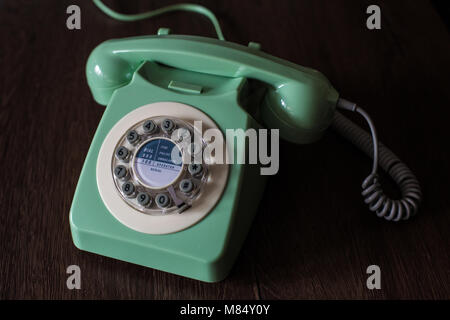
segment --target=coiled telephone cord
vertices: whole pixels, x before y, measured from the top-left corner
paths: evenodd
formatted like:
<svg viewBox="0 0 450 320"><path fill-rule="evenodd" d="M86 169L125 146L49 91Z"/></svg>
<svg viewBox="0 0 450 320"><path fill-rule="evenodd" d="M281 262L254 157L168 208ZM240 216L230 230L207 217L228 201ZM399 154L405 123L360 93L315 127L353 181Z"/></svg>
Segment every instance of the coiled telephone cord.
<svg viewBox="0 0 450 320"><path fill-rule="evenodd" d="M341 109L355 112L362 115L370 127L371 135L336 110L332 126L336 131L369 156L373 158L373 164L371 174L362 182L362 195L370 210L378 216L390 221L395 221L406 220L415 215L417 211L422 198L422 194L420 185L416 177L406 165L390 150L380 142L378 141L375 127L372 120L365 110L359 107L354 103L340 98L336 106ZM401 193L401 199L392 199L386 195L380 183L377 172L378 168L378 164L391 176L400 189Z"/></svg>

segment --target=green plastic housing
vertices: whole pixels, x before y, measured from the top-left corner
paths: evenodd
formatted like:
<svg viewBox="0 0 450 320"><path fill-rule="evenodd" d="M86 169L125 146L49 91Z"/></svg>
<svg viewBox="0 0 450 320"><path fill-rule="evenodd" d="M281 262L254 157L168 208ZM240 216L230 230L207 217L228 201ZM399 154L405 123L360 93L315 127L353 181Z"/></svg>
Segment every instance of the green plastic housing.
<svg viewBox="0 0 450 320"><path fill-rule="evenodd" d="M199 37L162 35L106 41L92 52L87 65L87 79L96 102L107 106L87 155L75 193L70 213L70 223L74 244L81 249L125 261L208 282L218 281L226 277L230 270L249 229L264 189L266 177L261 175L259 166L231 164L227 185L221 198L214 208L202 221L185 230L167 235L153 235L137 232L121 224L109 213L100 196L96 180L96 164L100 148L107 134L119 119L138 107L155 102L168 101L184 103L201 110L214 120L225 135L225 129L240 129L257 128L261 126L249 112L261 106L259 115L267 126L280 129L280 135L287 140L299 143L307 143L318 139L331 122L338 95L322 74L270 56L254 49L222 41ZM249 99L249 80L256 80L265 90L262 100ZM243 144L236 143L235 149L247 147Z"/></svg>

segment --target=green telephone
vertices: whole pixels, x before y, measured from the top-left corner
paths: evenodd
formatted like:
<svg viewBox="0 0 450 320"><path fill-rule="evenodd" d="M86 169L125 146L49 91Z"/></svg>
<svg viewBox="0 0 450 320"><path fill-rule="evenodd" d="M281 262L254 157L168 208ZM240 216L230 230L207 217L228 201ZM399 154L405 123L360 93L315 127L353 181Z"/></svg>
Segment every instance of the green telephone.
<svg viewBox="0 0 450 320"><path fill-rule="evenodd" d="M76 190L70 213L70 224L74 243L80 249L207 282L218 281L226 277L240 249L256 211L266 179L258 166L222 161L214 154L199 163L194 156L207 150L212 143L221 142L227 155L228 147L223 135L228 129L277 128L282 138L295 143L310 143L319 139L331 124L374 158L374 168L363 184L363 194L372 211L389 220L407 219L416 212L420 196L420 188L416 179L396 157L377 141L374 127L366 113L354 104L342 99L322 74L261 52L255 43L244 46L220 40L194 36L170 35L167 29L160 29L157 35L105 41L98 46L89 57L86 69L88 83L96 102L107 106L88 153ZM377 179L378 147L380 151L380 162L399 183L404 198L392 201L383 194ZM365 132L355 132L355 126L335 111L336 107L358 112L368 120L374 139L373 145ZM245 141L239 141L231 147L235 153L249 148ZM187 149L180 146L186 137L198 137ZM209 129L219 133L212 142L205 134ZM201 129L194 124L201 120Z"/></svg>

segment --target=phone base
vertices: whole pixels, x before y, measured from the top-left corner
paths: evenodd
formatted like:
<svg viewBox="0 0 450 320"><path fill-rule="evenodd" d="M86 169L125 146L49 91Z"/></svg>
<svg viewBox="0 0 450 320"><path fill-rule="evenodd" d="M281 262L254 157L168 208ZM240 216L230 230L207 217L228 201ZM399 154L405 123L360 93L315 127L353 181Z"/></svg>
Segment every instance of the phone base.
<svg viewBox="0 0 450 320"><path fill-rule="evenodd" d="M207 282L215 282L224 279L230 270L249 229L264 189L266 177L261 175L259 165L248 165L230 164L227 183L220 199L209 213L197 223L181 231L165 234L151 234L134 230L128 227L115 218L105 205L99 192L96 179L98 156L103 143L114 125L131 112L142 106L157 102L168 101L183 103L194 107L212 118L223 133L227 129L246 129L259 127L255 120L239 105L239 94L246 85L246 78L225 78L179 70L170 70L152 63L145 63L134 75L130 84L115 91L96 132L85 162L74 197L70 213L70 224L74 244L82 250L187 277ZM164 81L169 75L171 80L190 83L207 88L201 93L192 93L168 87ZM234 148L242 148L246 146L238 143ZM110 163L104 165L111 167Z"/></svg>

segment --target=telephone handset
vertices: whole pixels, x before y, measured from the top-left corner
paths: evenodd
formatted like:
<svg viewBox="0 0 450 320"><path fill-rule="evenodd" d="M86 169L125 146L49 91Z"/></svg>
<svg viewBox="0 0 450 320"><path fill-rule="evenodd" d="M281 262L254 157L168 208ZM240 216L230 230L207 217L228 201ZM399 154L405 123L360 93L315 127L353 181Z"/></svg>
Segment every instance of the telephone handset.
<svg viewBox="0 0 450 320"><path fill-rule="evenodd" d="M107 105L114 90L129 84L135 71L143 61L152 61L181 70L230 78L245 78L258 80L267 86L267 91L261 107L262 119L268 127L279 129L281 137L292 142L301 143L311 142L319 138L332 122L335 107L338 100L338 94L325 77L318 71L296 65L287 61L271 56L258 50L252 42L249 47L214 39L199 37L161 34L157 36L148 36L106 41L93 51L87 63L87 79L93 95L98 103Z"/></svg>
<svg viewBox="0 0 450 320"><path fill-rule="evenodd" d="M163 28L157 35L105 41L94 50L89 57L86 69L88 83L96 102L107 106L88 153L76 190L70 213L70 222L74 244L80 249L208 282L219 281L227 275L245 238L255 213L265 185L265 176L260 174L259 166L239 164L229 158L229 151L248 150L248 144L241 140L230 146L223 135L227 129L245 130L264 127L278 129L282 138L295 143L309 143L317 140L330 125L374 159L372 171L363 183L363 196L370 209L384 219L397 221L408 218L416 213L421 197L420 186L411 171L390 151L378 142L374 125L366 112L352 103L339 97L336 91L322 74L261 52L257 44L251 42L248 47L220 40L193 36L171 35ZM382 191L377 174L378 162L400 186L403 198L391 201ZM360 113L370 125L372 137L336 111L335 107ZM93 1L109 15L118 18L129 17L105 9L100 1ZM206 8L188 4L188 9L212 15ZM212 145L224 146L209 154ZM176 10L182 5L165 8ZM213 139L208 135L215 132Z"/></svg>

